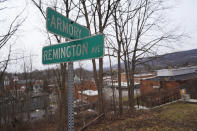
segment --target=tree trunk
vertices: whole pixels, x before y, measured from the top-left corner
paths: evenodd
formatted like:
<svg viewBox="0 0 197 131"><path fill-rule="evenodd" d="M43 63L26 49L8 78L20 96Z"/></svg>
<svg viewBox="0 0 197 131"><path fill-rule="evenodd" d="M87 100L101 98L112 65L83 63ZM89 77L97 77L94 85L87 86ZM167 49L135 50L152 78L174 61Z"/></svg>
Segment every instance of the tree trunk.
<svg viewBox="0 0 197 131"><path fill-rule="evenodd" d="M101 98L102 100L101 96L100 83L98 79L98 76L96 68L96 62L94 58L92 61L93 66L94 78L95 82L98 92L98 102L99 114L103 113L102 112L102 107Z"/></svg>
<svg viewBox="0 0 197 131"><path fill-rule="evenodd" d="M119 36L118 30L118 26L117 19L118 19L116 13L116 8L114 14L115 28L116 34L116 38L118 45L117 55L118 57L117 56L118 66L118 83L119 97L119 113L121 116L123 112L122 101L122 95L121 80L121 65L120 61L121 57L120 55L121 51L121 41L120 41L118 36Z"/></svg>
<svg viewBox="0 0 197 131"><path fill-rule="evenodd" d="M136 59L136 55L138 44L140 33L139 31L136 38L135 47L134 45L134 50L132 58L132 62L131 77L130 81L131 83L131 93L130 91L131 99L130 103L131 102L130 104L132 105L130 107L132 111L134 108L134 104L135 106L134 101L135 103L134 98L134 77L135 69Z"/></svg>
<svg viewBox="0 0 197 131"><path fill-rule="evenodd" d="M129 107L131 107L130 102L131 104L130 100L131 102L131 97L130 93L131 91L129 79L129 68L128 70L129 66L129 63L128 65L129 61L127 59L127 54L128 50L126 47L126 50L123 44L124 57L125 71L127 85L128 93L128 99Z"/></svg>
<svg viewBox="0 0 197 131"><path fill-rule="evenodd" d="M67 117L67 105L68 107L67 102L67 89L65 85L66 85L66 64L61 64L62 82L61 80L61 92L60 96L61 98L59 108L59 118L58 131L63 131L67 130L67 120L68 122Z"/></svg>
<svg viewBox="0 0 197 131"><path fill-rule="evenodd" d="M114 112L116 113L116 109L115 98L115 92L114 94L115 89L113 79L113 72L111 63L111 59L109 49L108 47L109 60L110 64L110 71L111 77L111 81L112 87L111 85L112 91L112 103Z"/></svg>
<svg viewBox="0 0 197 131"><path fill-rule="evenodd" d="M122 101L122 93L121 80L121 68L120 57L121 47L119 46L121 46L119 42L118 45L118 49L119 47L118 52L118 82L119 96L119 112L121 116L123 112Z"/></svg>
<svg viewBox="0 0 197 131"><path fill-rule="evenodd" d="M99 58L99 82L100 88L99 86L100 93L100 95L101 99L100 97L101 105L101 112L104 113L103 99L103 58Z"/></svg>

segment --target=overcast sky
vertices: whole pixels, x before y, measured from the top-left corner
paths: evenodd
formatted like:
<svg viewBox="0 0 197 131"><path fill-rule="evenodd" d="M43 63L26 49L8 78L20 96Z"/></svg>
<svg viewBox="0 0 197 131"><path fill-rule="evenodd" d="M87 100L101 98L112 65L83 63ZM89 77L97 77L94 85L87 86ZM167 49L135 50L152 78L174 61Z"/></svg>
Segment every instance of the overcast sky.
<svg viewBox="0 0 197 131"><path fill-rule="evenodd" d="M7 6L12 8L6 11L0 13L1 16L8 21L18 14L25 6L27 3L27 6L23 15L27 17L27 19L20 30L19 31L17 40L13 47L16 53L24 53L25 57L31 53L33 56L33 69L44 69L52 66L50 66L42 65L41 59L42 49L43 46L49 45L46 40L47 39L44 34L45 34L43 29L45 28L45 21L43 20L41 15L37 8L34 7L30 0L17 0L10 0L8 5L4 4ZM169 5L173 6L173 9L172 9L165 14L165 16L167 20L172 27L178 26L180 30L185 32L186 33L190 36L190 38L186 38L181 42L173 43L173 46L172 44L173 49L170 49L164 52L161 51L161 54L167 52L171 52L180 51L184 50L197 49L197 16L196 14L197 10L196 6L197 4L197 0L169 0ZM13 66L9 66L8 71L16 72L20 72L21 71L23 66L23 62L20 60L21 61L16 61L12 62ZM91 70L92 69L92 65L90 60L89 60L84 62L82 62L84 67ZM105 58L104 57L104 67L109 64L107 64L109 59ZM9 22L3 23L5 22L1 21L0 25L4 24L8 24ZM78 66L78 62L75 62L75 68L79 67ZM0 5L1 8L3 6L1 5Z"/></svg>

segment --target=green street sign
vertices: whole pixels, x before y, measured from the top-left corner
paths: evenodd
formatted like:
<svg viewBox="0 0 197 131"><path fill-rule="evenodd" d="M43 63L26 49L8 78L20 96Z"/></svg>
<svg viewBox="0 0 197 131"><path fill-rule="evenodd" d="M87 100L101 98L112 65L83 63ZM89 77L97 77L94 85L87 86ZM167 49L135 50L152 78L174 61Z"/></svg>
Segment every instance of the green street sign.
<svg viewBox="0 0 197 131"><path fill-rule="evenodd" d="M68 42L55 45L54 45L43 47L42 52L42 63L45 64L60 63L73 61L89 59L93 59L103 57L104 53L104 38L102 34L98 34L100 35L97 35L82 39Z"/></svg>
<svg viewBox="0 0 197 131"><path fill-rule="evenodd" d="M71 39L78 39L83 38L89 36L90 36L90 34L89 30L85 27L76 23L71 20L67 18L61 14L52 9L53 8L48 7L47 9L46 26L47 30L52 33L64 37Z"/></svg>

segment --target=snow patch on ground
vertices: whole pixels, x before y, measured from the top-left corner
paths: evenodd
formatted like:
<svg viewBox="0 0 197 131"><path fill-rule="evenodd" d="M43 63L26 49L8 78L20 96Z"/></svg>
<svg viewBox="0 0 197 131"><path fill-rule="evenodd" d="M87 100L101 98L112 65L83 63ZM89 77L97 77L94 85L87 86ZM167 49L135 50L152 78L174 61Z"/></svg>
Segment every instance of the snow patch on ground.
<svg viewBox="0 0 197 131"><path fill-rule="evenodd" d="M186 100L183 99L182 101L194 103L197 103L197 99L184 99Z"/></svg>
<svg viewBox="0 0 197 131"><path fill-rule="evenodd" d="M150 109L144 106L139 105L139 108L136 104L135 107L137 110L143 109L147 109L145 110Z"/></svg>

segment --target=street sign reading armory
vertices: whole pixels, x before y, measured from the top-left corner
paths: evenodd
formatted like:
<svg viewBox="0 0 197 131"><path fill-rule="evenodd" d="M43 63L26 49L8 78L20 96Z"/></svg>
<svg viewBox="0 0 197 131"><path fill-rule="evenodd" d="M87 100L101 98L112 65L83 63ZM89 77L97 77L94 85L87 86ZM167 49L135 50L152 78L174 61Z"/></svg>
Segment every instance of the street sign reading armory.
<svg viewBox="0 0 197 131"><path fill-rule="evenodd" d="M76 23L71 20L67 18L61 14L52 9L53 8L48 7L47 9L46 26L47 30L52 33L55 34L71 39L78 39L83 38L89 36L90 36L90 34L89 30L85 27Z"/></svg>
<svg viewBox="0 0 197 131"><path fill-rule="evenodd" d="M64 43L50 46L47 46L42 49L42 60L43 64L61 63L65 62L81 60L88 59L93 59L103 57L104 53L104 38L102 34L98 34L100 35L97 35L82 39Z"/></svg>

